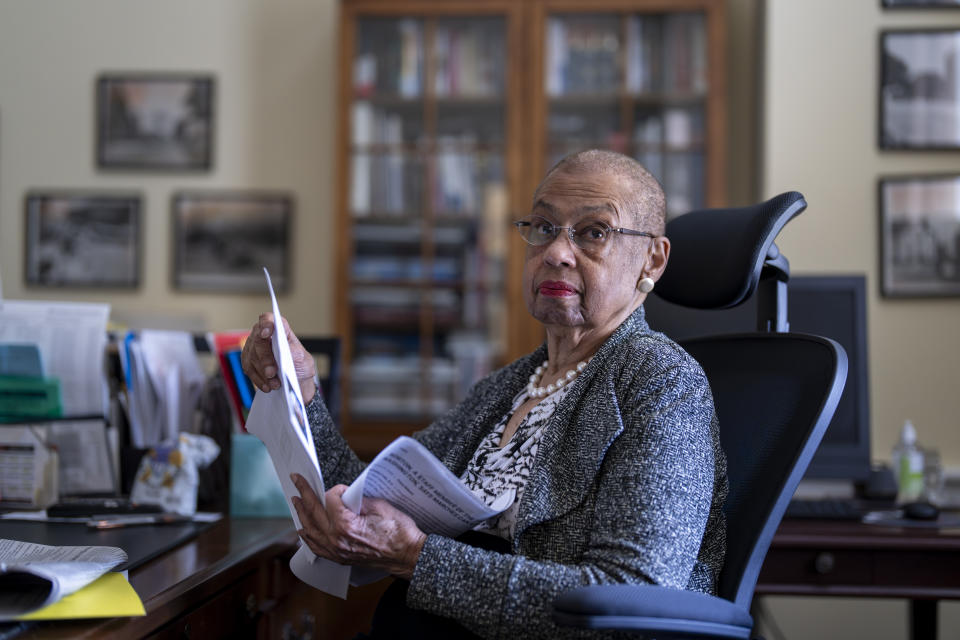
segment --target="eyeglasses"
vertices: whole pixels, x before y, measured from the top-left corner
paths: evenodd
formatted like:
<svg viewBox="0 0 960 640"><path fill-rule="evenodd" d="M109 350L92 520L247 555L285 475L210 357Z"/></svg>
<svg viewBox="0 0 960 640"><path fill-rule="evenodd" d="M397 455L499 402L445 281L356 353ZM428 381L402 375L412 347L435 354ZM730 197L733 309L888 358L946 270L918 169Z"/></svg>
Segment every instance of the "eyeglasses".
<svg viewBox="0 0 960 640"><path fill-rule="evenodd" d="M513 223L517 228L520 234L528 244L535 246L542 246L550 243L557 237L561 230L566 230L571 241L585 251L596 253L602 251L611 243L607 242L613 233L652 238L658 237L651 233L623 228L614 228L603 222L594 220L588 220L574 226L562 226L556 225L544 217L533 215Z"/></svg>

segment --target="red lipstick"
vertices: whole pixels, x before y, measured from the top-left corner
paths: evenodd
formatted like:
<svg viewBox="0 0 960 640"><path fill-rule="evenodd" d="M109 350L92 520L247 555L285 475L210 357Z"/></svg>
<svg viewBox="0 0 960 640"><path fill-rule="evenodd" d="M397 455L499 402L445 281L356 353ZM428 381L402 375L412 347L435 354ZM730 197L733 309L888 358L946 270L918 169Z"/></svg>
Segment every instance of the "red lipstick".
<svg viewBox="0 0 960 640"><path fill-rule="evenodd" d="M544 281L539 284L538 290L541 295L553 297L564 297L574 295L577 293L575 288L566 282L560 281Z"/></svg>

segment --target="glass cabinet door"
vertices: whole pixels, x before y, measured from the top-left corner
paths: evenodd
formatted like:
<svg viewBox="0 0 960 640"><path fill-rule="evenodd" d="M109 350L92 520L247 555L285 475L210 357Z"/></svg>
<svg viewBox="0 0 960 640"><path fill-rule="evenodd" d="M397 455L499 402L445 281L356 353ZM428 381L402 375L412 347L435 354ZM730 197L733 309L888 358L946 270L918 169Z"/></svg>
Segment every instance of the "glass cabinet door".
<svg viewBox="0 0 960 640"><path fill-rule="evenodd" d="M664 13L558 13L546 15L544 39L545 58L543 83L547 106L545 170L569 152L594 147L611 149L635 157L662 182L667 196L668 215L674 216L706 205L705 121L708 96L707 35L705 13L693 11Z"/></svg>
<svg viewBox="0 0 960 640"><path fill-rule="evenodd" d="M421 423L449 409L479 377L490 371L503 355L503 277L507 220L507 17L486 16L362 17L355 22L349 146L348 211L349 228L348 339L348 419L357 429L365 422L402 419Z"/></svg>

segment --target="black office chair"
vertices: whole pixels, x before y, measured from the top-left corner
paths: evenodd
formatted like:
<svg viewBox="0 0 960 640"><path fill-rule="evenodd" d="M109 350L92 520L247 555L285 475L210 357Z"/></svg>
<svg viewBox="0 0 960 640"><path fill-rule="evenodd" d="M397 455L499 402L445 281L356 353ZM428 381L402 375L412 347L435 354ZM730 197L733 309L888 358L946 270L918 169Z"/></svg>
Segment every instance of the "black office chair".
<svg viewBox="0 0 960 640"><path fill-rule="evenodd" d="M759 297L758 333L704 337L684 342L683 347L700 363L709 379L719 420L721 444L726 452L730 490L726 503L727 545L724 567L718 581L717 596L650 585L604 585L579 588L561 594L554 602L554 620L561 625L595 629L614 629L668 637L749 638L753 627L750 606L759 571L776 528L830 421L841 395L847 372L846 354L837 342L822 337L787 333L786 292L790 265L773 242L784 225L807 206L801 194L792 191L752 207L695 211L672 220L666 229L673 246L669 266L656 291L669 302L708 310L736 307L756 292Z"/></svg>
<svg viewBox="0 0 960 640"><path fill-rule="evenodd" d="M299 339L304 348L317 359L324 360L326 364L321 361L317 362L321 392L329 413L334 423L339 424L341 401L341 339L337 337L304 337Z"/></svg>

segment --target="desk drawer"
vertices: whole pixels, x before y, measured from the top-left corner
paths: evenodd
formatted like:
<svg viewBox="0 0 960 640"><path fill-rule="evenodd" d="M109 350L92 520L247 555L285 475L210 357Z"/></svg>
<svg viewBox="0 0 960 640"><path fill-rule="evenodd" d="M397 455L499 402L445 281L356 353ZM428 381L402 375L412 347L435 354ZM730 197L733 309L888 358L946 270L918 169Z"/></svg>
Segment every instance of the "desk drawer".
<svg viewBox="0 0 960 640"><path fill-rule="evenodd" d="M772 549L768 554L760 574L756 590L758 594L828 594L900 597L960 597L960 554L953 550L865 549L841 549L825 548L820 550L798 549Z"/></svg>
<svg viewBox="0 0 960 640"><path fill-rule="evenodd" d="M259 619L259 608L258 595L259 581L257 572L251 572L195 609L183 615L150 637L156 640L205 640L213 638L256 638Z"/></svg>
<svg viewBox="0 0 960 640"><path fill-rule="evenodd" d="M768 554L762 568L759 580L763 585L787 585L824 586L841 584L854 585L868 585L873 583L874 575L874 556L872 551L841 549L822 549L818 550L800 549L772 549Z"/></svg>
<svg viewBox="0 0 960 640"><path fill-rule="evenodd" d="M885 587L898 586L931 589L942 589L960 592L960 552L945 550L931 550L925 551L901 550L896 552L888 552L881 561L877 561L874 576L876 585ZM952 597L958 597L956 592Z"/></svg>

